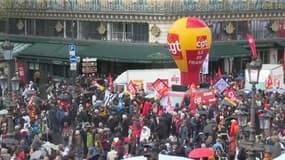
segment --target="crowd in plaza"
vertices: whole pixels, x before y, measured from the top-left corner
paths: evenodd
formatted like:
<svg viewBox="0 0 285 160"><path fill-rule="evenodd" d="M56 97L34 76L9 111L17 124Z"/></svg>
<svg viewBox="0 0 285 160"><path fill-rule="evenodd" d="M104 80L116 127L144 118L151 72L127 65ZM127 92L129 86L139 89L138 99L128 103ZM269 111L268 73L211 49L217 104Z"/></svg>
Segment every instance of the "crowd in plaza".
<svg viewBox="0 0 285 160"><path fill-rule="evenodd" d="M147 94L142 89L132 96L120 89L113 87L108 76L87 76L81 75L71 83L67 80L55 80L51 78L44 90L47 93L40 93L42 87L36 81L23 85L21 96L14 101L18 102L13 114L14 130L14 137L17 141L15 145L9 146L3 142L7 136L8 116L2 116L1 123L1 156L8 155L17 160L32 159L56 160L63 159L70 160L77 159L100 160L119 160L124 158L142 155L153 160L158 159L158 154L172 155L184 157L188 157L189 152L197 148L207 148L214 151L214 156L204 158L211 159L222 159L245 160L246 152L239 144L240 138L249 136L247 128L250 124L245 127L240 127L238 123L238 105L242 104L250 106L251 93L237 94L239 102L237 106L222 103L223 95L217 95L217 104L213 105L197 104L195 110L189 110L187 101L175 106L174 111L166 113L165 106L160 105L159 100L153 98L146 98ZM272 122L270 130L256 130L257 136L256 140L275 147L270 153L271 157L276 157L281 154L282 148L281 142L285 142L285 95L275 91L269 92L257 90L256 97L257 111L268 112L272 113ZM266 159L265 154L255 154L259 159ZM236 85L235 92L243 91ZM249 108L244 109L249 113Z"/></svg>

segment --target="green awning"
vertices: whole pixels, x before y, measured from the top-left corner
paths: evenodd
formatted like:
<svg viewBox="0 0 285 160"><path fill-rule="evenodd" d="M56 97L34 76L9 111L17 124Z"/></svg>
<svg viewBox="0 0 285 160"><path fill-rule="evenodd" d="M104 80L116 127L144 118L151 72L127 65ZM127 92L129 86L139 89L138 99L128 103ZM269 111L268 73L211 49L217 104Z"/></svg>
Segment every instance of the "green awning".
<svg viewBox="0 0 285 160"><path fill-rule="evenodd" d="M94 57L100 60L104 60L120 62L126 62L147 63L173 63L172 59L166 46L159 46L131 44L121 44L106 42L107 43L99 42L93 42L95 43L76 44L76 56L80 56L82 58L88 57L90 58ZM69 61L69 57L68 44L52 43L35 43L20 53L17 57L25 57L49 59L60 59L64 61Z"/></svg>
<svg viewBox="0 0 285 160"><path fill-rule="evenodd" d="M147 63L172 63L174 62L169 53L167 46L158 45L142 44L116 43L112 42L92 42L88 43L76 43L76 55L82 58L88 57L91 58L96 58L100 60L105 60L117 62ZM37 43L34 43L30 45L20 52L19 51L18 57L34 58L45 59L59 59L63 61L69 61L68 44L64 43L46 43L41 42ZM213 45L210 51L210 60L213 61L223 58L234 57L242 57L251 55L249 51L238 44L230 44L224 43L222 44L213 44Z"/></svg>
<svg viewBox="0 0 285 160"><path fill-rule="evenodd" d="M250 51L246 49L240 45L238 44L224 43L222 44L213 44L211 49L210 50L210 60L214 61L220 59L224 58L237 57L243 57L250 56Z"/></svg>
<svg viewBox="0 0 285 160"><path fill-rule="evenodd" d="M32 45L29 43L11 43L15 46L14 47L12 51L12 54L16 54L24 50L30 46ZM3 53L2 47L0 47L0 53ZM1 41L0 44L0 46L5 42L3 41Z"/></svg>
<svg viewBox="0 0 285 160"><path fill-rule="evenodd" d="M285 47L285 40L277 40L276 42L279 46L284 47Z"/></svg>
<svg viewBox="0 0 285 160"><path fill-rule="evenodd" d="M21 57L40 58L45 59L60 59L65 61L69 61L69 57L68 44L52 43L35 43L33 44L21 52L16 56ZM86 49L86 46L77 46L76 49L78 53L79 53Z"/></svg>
<svg viewBox="0 0 285 160"><path fill-rule="evenodd" d="M96 43L90 48L90 52L92 52L92 56L96 57L99 59L112 61L125 62L147 63L173 63L173 61L166 46L157 45L153 45L131 44L127 44L109 43L104 43L100 42L102 43ZM82 56L90 56L90 53L83 53Z"/></svg>
<svg viewBox="0 0 285 160"><path fill-rule="evenodd" d="M256 46L257 50L259 48L275 48L276 46L276 45L275 41L258 41L256 42ZM247 42L242 45L242 46L247 49L249 50L249 46L248 42Z"/></svg>

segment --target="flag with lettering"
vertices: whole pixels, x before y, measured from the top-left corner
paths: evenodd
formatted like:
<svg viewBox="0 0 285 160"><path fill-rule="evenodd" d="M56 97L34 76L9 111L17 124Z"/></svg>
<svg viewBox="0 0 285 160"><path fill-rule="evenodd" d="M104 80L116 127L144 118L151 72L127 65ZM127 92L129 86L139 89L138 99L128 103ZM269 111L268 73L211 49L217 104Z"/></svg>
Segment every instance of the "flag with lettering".
<svg viewBox="0 0 285 160"><path fill-rule="evenodd" d="M159 95L159 96L163 96L164 95L167 90L168 92L168 87L161 79L157 79L156 81L152 83L152 86L154 89Z"/></svg>
<svg viewBox="0 0 285 160"><path fill-rule="evenodd" d="M253 58L257 58L256 48L256 44L254 39L252 35L248 34L246 35L248 40L251 51Z"/></svg>
<svg viewBox="0 0 285 160"><path fill-rule="evenodd" d="M237 106L237 96L233 87L230 87L227 91L225 97L224 96L224 101L228 102L229 103L233 106Z"/></svg>
<svg viewBox="0 0 285 160"><path fill-rule="evenodd" d="M135 84L132 80L130 81L129 82L127 86L127 92L131 95L133 96L136 95L137 91L137 89Z"/></svg>

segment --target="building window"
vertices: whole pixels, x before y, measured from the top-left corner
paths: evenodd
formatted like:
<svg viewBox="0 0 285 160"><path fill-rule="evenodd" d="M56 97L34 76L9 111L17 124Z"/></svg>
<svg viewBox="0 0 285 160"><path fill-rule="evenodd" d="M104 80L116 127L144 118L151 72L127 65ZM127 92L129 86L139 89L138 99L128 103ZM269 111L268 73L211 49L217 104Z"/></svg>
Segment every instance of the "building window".
<svg viewBox="0 0 285 160"><path fill-rule="evenodd" d="M98 29L102 24L105 28L107 26L106 23L100 22L92 22L82 21L84 22L80 22L80 29L81 33L79 33L82 40L83 39L91 40L93 39L97 40L101 40L105 38L106 36L106 32L102 34L99 33Z"/></svg>
<svg viewBox="0 0 285 160"><path fill-rule="evenodd" d="M250 30L250 34L251 32L255 38L256 39L261 39L272 38L274 36L272 32L270 31L269 27L270 21L264 20L253 20L248 22L250 23L248 25Z"/></svg>
<svg viewBox="0 0 285 160"><path fill-rule="evenodd" d="M63 23L62 21L52 20L36 20L36 35L38 36L55 37L62 37L63 39L63 31L64 33L63 27Z"/></svg>
<svg viewBox="0 0 285 160"><path fill-rule="evenodd" d="M72 39L76 39L77 35L77 22L75 21L66 21L66 37Z"/></svg>
<svg viewBox="0 0 285 160"><path fill-rule="evenodd" d="M9 19L9 33L12 34L19 35L23 35L25 31L24 26L25 28L24 20L22 19Z"/></svg>
<svg viewBox="0 0 285 160"><path fill-rule="evenodd" d="M139 42L148 42L148 24L146 23L112 23L111 26L111 40L118 41Z"/></svg>
<svg viewBox="0 0 285 160"><path fill-rule="evenodd" d="M0 19L0 32L1 34L5 34L6 30L5 28L6 24L5 26L6 22L5 19Z"/></svg>
<svg viewBox="0 0 285 160"><path fill-rule="evenodd" d="M27 35L29 35L34 36L36 32L36 27L35 20L33 19L28 19L26 20L27 26L26 25L27 29Z"/></svg>
<svg viewBox="0 0 285 160"><path fill-rule="evenodd" d="M268 49L260 49L262 50L257 50L258 55L261 60L263 64L269 64L270 60L270 50Z"/></svg>

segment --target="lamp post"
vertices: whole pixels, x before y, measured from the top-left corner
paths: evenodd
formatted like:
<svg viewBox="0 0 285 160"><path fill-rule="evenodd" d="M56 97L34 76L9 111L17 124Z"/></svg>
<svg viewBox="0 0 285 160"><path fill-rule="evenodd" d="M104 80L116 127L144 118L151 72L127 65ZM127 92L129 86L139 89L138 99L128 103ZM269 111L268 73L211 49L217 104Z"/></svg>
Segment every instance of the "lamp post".
<svg viewBox="0 0 285 160"><path fill-rule="evenodd" d="M8 68L7 73L8 77L7 78L2 75L4 77L0 78L0 82L1 88L8 88L8 90L7 94L4 94L5 92L2 93L5 95L2 95L3 99L3 103L4 107L8 110L8 116L7 114L8 120L8 131L7 135L13 136L14 126L12 116L13 118L13 110L16 105L16 104L11 98L11 93L12 89L19 89L19 82L17 78L11 78L12 67L13 59L13 55L12 53L14 46L11 42L6 40L1 46L3 50L4 59L8 62ZM6 85L7 83L7 87Z"/></svg>
<svg viewBox="0 0 285 160"><path fill-rule="evenodd" d="M3 98L5 94L5 90L7 89L7 76L6 78L5 74L1 74L0 77L0 84L2 91L2 98Z"/></svg>
<svg viewBox="0 0 285 160"><path fill-rule="evenodd" d="M237 116L239 125L240 126L243 128L247 125L248 112L246 110L246 106L244 105L239 105L238 108Z"/></svg>
<svg viewBox="0 0 285 160"><path fill-rule="evenodd" d="M244 131L247 124L248 115L247 106L246 106L243 104L239 104L238 108L237 109L237 113L238 123L241 128L240 137L241 139L245 139L245 136Z"/></svg>
<svg viewBox="0 0 285 160"><path fill-rule="evenodd" d="M20 83L20 79L18 75L18 73L16 73L14 77L11 79L11 83L12 91L18 91L19 89Z"/></svg>
<svg viewBox="0 0 285 160"><path fill-rule="evenodd" d="M250 110L250 134L248 139L246 141L245 139L241 140L240 145L242 147L246 149L248 157L248 160L255 160L255 158L256 152L260 152L264 151L264 146L262 143L256 142L255 135L256 137L256 126L255 122L256 106L255 91L256 93L256 84L257 84L259 79L259 75L262 65L261 61L258 59L254 58L248 65L247 63L247 68L248 72L249 82L252 86L252 96Z"/></svg>
<svg viewBox="0 0 285 160"><path fill-rule="evenodd" d="M270 136L270 132L271 122L272 115L268 112L270 111L264 110L262 114L262 115L259 116L259 120L260 128L264 131L264 135L267 137L268 136Z"/></svg>

